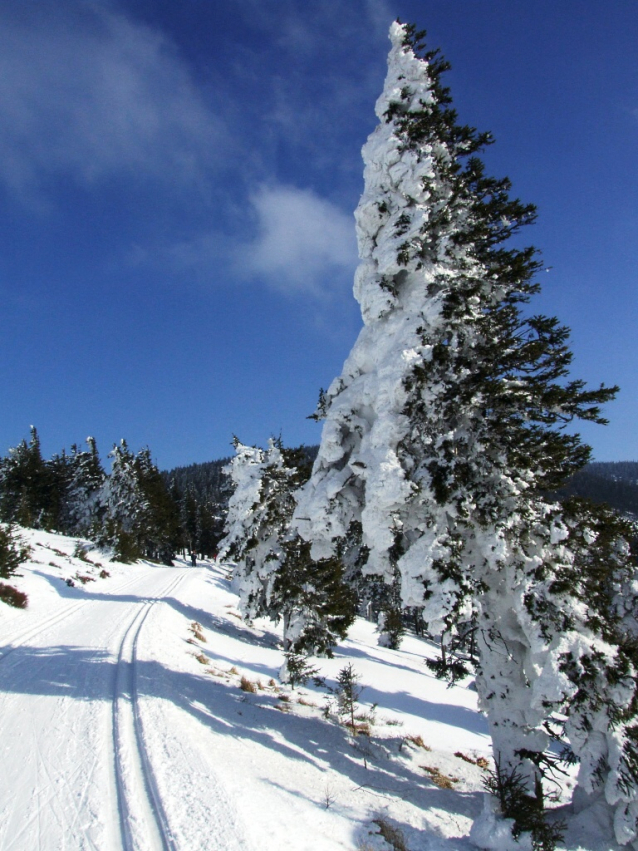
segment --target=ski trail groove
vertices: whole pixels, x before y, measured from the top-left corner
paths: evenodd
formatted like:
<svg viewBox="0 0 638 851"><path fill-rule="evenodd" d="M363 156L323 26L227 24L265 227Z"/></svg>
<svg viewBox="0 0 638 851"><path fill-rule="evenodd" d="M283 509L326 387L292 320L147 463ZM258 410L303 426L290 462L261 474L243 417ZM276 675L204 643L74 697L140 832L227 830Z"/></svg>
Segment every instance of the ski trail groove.
<svg viewBox="0 0 638 851"><path fill-rule="evenodd" d="M155 603L172 593L183 580L185 573L170 582L159 597L146 601L132 619L122 639L117 661L113 705L113 747L115 763L115 782L122 846L125 851L177 851L144 742L137 690L137 643L145 621Z"/></svg>
<svg viewBox="0 0 638 851"><path fill-rule="evenodd" d="M0 663L22 646L48 629L66 620L93 601L90 597L88 598L71 604L64 608L61 612L59 611L29 628L28 630L14 634L3 639L8 648L0 653ZM136 584L139 578L136 577L123 583L115 588L111 593L115 594L125 590L132 585Z"/></svg>

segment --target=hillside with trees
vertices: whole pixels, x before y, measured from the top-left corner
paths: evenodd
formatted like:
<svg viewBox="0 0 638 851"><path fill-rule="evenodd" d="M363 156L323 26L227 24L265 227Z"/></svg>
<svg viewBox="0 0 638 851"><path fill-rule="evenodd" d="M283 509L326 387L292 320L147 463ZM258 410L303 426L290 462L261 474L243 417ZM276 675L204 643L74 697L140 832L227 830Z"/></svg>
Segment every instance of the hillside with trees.
<svg viewBox="0 0 638 851"><path fill-rule="evenodd" d="M566 494L560 503L553 497L590 461L590 448L563 426L577 420L606 424L600 407L614 398L617 387L586 388L584 381L570 378L569 332L556 318L532 314L527 306L540 289L535 277L543 265L535 247L520 245L519 232L536 219L535 207L510 197L510 180L489 177L480 156L493 138L459 122L443 77L449 66L437 51L428 50L414 26L392 25L388 76L376 109L379 124L363 148L365 188L355 215L361 261L354 280L364 325L341 374L321 396L316 416L324 421L321 444L310 478L295 491L293 516L282 515L272 482L287 477L285 459L238 446L233 466L238 514L229 513L227 545L240 557L242 605L248 620L255 591L273 608L269 617L284 617L286 603L274 593L288 546L301 539L310 545L305 557L308 567L333 560L388 589L388 615L411 609L440 647L440 657L427 663L438 676L453 684L473 669L481 707L488 719L496 769L490 786L497 803L476 820L469 838L482 849L511 848L524 836L525 846L551 851L564 833L546 805L560 764L580 763L576 794L580 807L595 806L613 822L617 843L626 844L638 836L638 682L638 603L635 562L630 549L633 527L610 508ZM384 616L379 626L382 641L393 640Z"/></svg>
<svg viewBox="0 0 638 851"><path fill-rule="evenodd" d="M105 471L94 438L88 437L86 450L74 445L49 459L43 458L38 430L32 426L29 441L24 439L0 460L0 520L6 523L86 538L111 551L118 561L130 562L143 558L170 565L178 550L193 551L199 555L214 555L221 533L223 518L217 503L187 487L181 491L177 482L168 483L155 464L147 447L134 453L123 439L109 452L110 472Z"/></svg>

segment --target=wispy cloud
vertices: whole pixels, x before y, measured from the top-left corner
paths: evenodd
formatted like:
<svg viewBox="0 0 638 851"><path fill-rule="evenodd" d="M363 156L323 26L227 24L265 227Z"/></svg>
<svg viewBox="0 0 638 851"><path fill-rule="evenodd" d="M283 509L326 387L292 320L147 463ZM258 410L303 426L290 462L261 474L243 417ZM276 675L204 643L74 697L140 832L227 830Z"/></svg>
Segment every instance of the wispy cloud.
<svg viewBox="0 0 638 851"><path fill-rule="evenodd" d="M235 264L240 275L264 280L270 286L285 293L311 293L317 295L329 293L341 288L346 275L351 281L356 262L356 246L353 217L346 214L334 204L309 190L288 186L262 186L251 200L257 220L257 234L252 242L242 245L235 255Z"/></svg>
<svg viewBox="0 0 638 851"><path fill-rule="evenodd" d="M201 98L177 52L163 35L122 15L113 5L63 0L53 3L45 1L0 6L0 181L25 200L39 195L48 182L62 177L80 185L89 185L115 175L158 179L179 187L199 180L210 163L211 153L222 144L223 130Z"/></svg>
<svg viewBox="0 0 638 851"><path fill-rule="evenodd" d="M350 294L357 258L354 218L333 203L310 190L279 184L268 184L260 187L247 201L240 216L236 210L235 227L224 232L211 228L187 239L154 246L134 246L128 254L129 266L152 266L208 289L221 285L225 281L232 285L261 284L286 295L308 295L323 300Z"/></svg>

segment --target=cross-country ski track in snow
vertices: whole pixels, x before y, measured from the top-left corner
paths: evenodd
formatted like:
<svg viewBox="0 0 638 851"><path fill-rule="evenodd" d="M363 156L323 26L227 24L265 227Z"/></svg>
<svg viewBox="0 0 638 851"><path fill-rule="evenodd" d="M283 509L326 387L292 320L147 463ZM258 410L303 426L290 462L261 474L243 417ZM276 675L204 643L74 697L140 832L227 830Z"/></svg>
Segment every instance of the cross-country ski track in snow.
<svg viewBox="0 0 638 851"><path fill-rule="evenodd" d="M2 630L2 654L0 661L3 760L19 773L4 772L0 784L0 847L5 851L24 849L123 849L127 851L177 851L178 846L173 839L150 756L145 743L143 696L139 696L139 644L153 610L189 579L187 568L163 569L155 566L135 571L135 577L119 583L106 595L79 592L86 599L66 604L27 629ZM224 821L218 812L214 822Z"/></svg>
<svg viewBox="0 0 638 851"><path fill-rule="evenodd" d="M354 739L337 719L329 689L281 687L276 675L283 659L278 628L263 620L250 627L240 620L226 564L203 563L195 569L178 559L174 568L144 563L127 565L110 562L95 549L79 559L76 539L32 530L21 530L33 553L12 583L30 596L26 611L0 605L0 851L328 851L364 849L391 851L378 829L379 818L402 832L410 851L472 851L468 830L483 806L484 761L490 759L490 741L470 681L449 689L432 677L422 660L435 651L425 640L407 635L399 652L378 646L374 625L359 618L333 659L313 659L330 688L343 666L351 662L365 688L360 700L360 719L371 726L371 736ZM565 848L601 851L612 849L604 826L573 818Z"/></svg>

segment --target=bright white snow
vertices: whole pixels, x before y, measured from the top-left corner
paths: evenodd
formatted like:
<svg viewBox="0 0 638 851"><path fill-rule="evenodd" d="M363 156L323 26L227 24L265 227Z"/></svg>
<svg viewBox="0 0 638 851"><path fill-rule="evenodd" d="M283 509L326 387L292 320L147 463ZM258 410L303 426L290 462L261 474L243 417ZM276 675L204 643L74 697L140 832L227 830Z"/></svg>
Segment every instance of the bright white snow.
<svg viewBox="0 0 638 851"><path fill-rule="evenodd" d="M317 661L330 686L341 668L350 661L362 680L361 715L372 717L371 736L353 739L333 715L324 718L327 691L311 687L291 691L275 681L282 659L279 636L266 621L250 629L239 620L226 565L205 564L199 568L112 564L93 549L90 564L74 557L75 539L24 529L34 553L14 584L30 595L27 611L0 607L0 747L0 848L4 851L79 849L174 851L245 851L335 851L339 849L389 849L375 818L403 831L409 851L472 849L468 829L483 807L481 758L489 757L489 740L469 682L450 689L429 675L422 658L433 651L426 641L408 636L399 652L377 646L374 625L359 619L333 659ZM593 816L584 814L573 821L565 848L604 851L615 848ZM64 580L80 575L94 580L68 586ZM242 675L255 686L254 693L240 689Z"/></svg>

